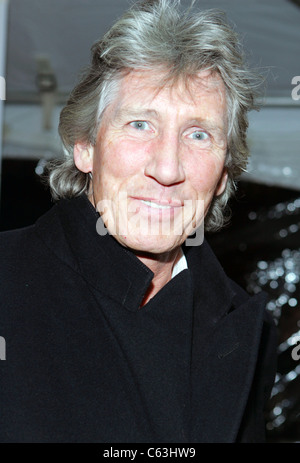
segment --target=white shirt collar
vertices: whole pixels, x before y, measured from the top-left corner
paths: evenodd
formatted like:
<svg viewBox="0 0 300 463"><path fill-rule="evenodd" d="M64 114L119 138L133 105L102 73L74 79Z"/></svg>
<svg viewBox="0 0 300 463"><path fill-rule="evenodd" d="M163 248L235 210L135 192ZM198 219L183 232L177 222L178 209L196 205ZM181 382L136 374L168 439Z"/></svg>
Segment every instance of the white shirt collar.
<svg viewBox="0 0 300 463"><path fill-rule="evenodd" d="M187 261L182 249L181 250L181 256L180 258L174 266L172 271L172 275L171 278L173 278L182 271L188 268Z"/></svg>

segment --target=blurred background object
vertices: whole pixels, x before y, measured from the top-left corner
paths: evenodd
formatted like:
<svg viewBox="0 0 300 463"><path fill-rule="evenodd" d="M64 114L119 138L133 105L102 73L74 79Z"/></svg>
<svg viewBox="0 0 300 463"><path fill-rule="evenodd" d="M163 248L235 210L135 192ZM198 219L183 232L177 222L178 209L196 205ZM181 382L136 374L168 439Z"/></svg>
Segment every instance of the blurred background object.
<svg viewBox="0 0 300 463"><path fill-rule="evenodd" d="M268 295L268 309L273 315L279 331L278 370L266 418L268 442L300 442L300 358L293 354L300 340L300 106L300 2L296 0L203 0L195 3L201 8L219 8L225 11L229 19L240 34L250 66L256 68L264 77L265 92L262 111L250 113L249 140L251 155L248 172L243 175L235 199L231 200L232 224L220 232L207 237L228 274L249 292L254 293L264 290ZM6 77L6 100L0 102L4 108L3 120L0 106L0 162L2 166L1 187L0 230L7 230L29 225L52 206L51 196L40 180L48 161L63 157L57 130L60 111L82 70L89 62L90 47L127 8L129 1L117 0L0 0L0 77ZM190 5L190 0L182 0L183 5Z"/></svg>
<svg viewBox="0 0 300 463"><path fill-rule="evenodd" d="M2 148L3 127L4 113L4 102L6 98L6 90L5 69L6 55L7 33L8 11L8 0L0 0L0 187L1 185L1 170Z"/></svg>

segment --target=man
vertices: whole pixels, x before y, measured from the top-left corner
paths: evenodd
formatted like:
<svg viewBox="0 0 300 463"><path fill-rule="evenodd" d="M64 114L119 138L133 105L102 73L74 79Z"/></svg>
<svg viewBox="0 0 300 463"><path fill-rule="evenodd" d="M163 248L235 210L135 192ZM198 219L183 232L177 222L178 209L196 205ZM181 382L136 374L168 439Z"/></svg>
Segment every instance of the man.
<svg viewBox="0 0 300 463"><path fill-rule="evenodd" d="M1 364L1 400L0 435L3 442L177 442L264 442L264 407L269 396L274 376L274 333L264 308L264 296L250 297L226 276L206 242L193 243L192 234L198 238L204 223L207 230L220 228L224 221L224 208L233 189L234 180L246 166L248 153L246 141L247 111L253 108L253 88L239 51L237 38L220 14L212 11L182 14L178 2L159 0L138 3L127 12L93 48L92 63L85 77L75 88L61 114L59 131L64 145L66 160L50 169L49 182L57 204L30 228L1 234L1 335L6 339L7 357Z"/></svg>

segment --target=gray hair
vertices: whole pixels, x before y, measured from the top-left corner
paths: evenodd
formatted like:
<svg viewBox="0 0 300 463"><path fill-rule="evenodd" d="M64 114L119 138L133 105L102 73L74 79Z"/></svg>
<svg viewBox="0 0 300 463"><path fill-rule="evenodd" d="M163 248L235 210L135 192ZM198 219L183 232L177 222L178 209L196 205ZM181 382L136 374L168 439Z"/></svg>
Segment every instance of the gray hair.
<svg viewBox="0 0 300 463"><path fill-rule="evenodd" d="M74 163L73 154L74 145L78 141L94 145L103 113L106 108L113 100L119 87L119 83L125 74L133 70L167 70L166 81L175 81L179 78L184 78L185 82L203 70L219 73L225 84L227 97L228 119L227 149L226 164L228 171L228 179L225 191L222 195L215 197L205 220L205 230L212 231L221 228L227 220L226 205L235 188L235 179L246 169L249 152L246 137L248 125L247 112L255 108L255 97L257 86L257 80L247 68L236 32L226 21L224 12L217 10L193 11L194 1L188 10L182 14L180 0L144 0L133 5L92 48L92 61L83 78L73 90L60 116L59 132L64 148L65 158L63 162L55 163L49 167L49 182L53 198L56 199L73 197L89 191L90 181L88 174L79 171Z"/></svg>

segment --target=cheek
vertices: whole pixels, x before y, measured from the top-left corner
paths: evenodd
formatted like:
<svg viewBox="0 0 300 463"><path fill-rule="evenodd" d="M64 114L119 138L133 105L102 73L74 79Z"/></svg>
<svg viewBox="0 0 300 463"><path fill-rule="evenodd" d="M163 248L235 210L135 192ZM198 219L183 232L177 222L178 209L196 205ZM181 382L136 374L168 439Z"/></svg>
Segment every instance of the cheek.
<svg viewBox="0 0 300 463"><path fill-rule="evenodd" d="M103 154L99 162L99 170L103 175L121 179L130 177L142 169L145 159L146 153L144 148L136 145L137 144L127 140L125 141L116 141L107 143L103 150Z"/></svg>
<svg viewBox="0 0 300 463"><path fill-rule="evenodd" d="M196 163L189 166L189 170L190 174L189 176L190 182L193 187L198 194L213 193L217 186L223 170L224 162L223 156L219 158L211 155L211 154L206 157L199 158Z"/></svg>
<svg viewBox="0 0 300 463"><path fill-rule="evenodd" d="M94 154L93 185L94 185L94 196L97 202L103 199L110 199L116 197L121 190L128 190L138 183L137 177L140 179L140 174L143 170L146 155L144 149L129 141L112 140L114 141L107 141L100 146L100 143L97 150Z"/></svg>

